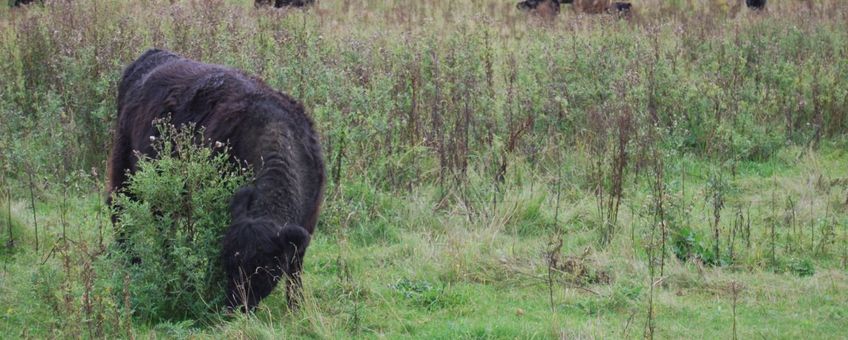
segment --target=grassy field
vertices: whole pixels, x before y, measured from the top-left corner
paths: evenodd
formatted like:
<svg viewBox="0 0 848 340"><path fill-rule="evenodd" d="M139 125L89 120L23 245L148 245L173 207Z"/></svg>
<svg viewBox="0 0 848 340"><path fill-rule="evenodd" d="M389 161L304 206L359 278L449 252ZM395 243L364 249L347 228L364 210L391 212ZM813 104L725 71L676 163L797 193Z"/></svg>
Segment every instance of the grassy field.
<svg viewBox="0 0 848 340"><path fill-rule="evenodd" d="M754 13L722 0L634 0L637 12L628 20L563 12L551 20L516 11L514 1L321 0L308 11L255 8L250 1L79 0L0 10L0 338L490 338L845 338L848 325L848 63L848 2L771 0L767 12ZM123 67L149 47L165 48L198 60L240 68L303 101L317 123L328 168L328 184L319 224L305 261L305 301L299 310L288 310L280 288L251 315L219 315L210 319L151 322L132 315L131 281L115 282L108 251L113 238L104 188L117 85Z"/></svg>

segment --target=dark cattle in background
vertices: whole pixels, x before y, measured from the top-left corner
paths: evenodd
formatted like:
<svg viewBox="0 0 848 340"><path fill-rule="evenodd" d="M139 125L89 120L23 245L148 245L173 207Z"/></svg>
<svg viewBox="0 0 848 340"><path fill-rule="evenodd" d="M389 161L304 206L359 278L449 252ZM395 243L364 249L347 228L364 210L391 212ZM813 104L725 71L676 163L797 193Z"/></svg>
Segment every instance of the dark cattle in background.
<svg viewBox="0 0 848 340"><path fill-rule="evenodd" d="M302 7L314 4L315 0L255 0L255 6L269 5L273 2L273 6L277 8L288 7Z"/></svg>
<svg viewBox="0 0 848 340"><path fill-rule="evenodd" d="M35 0L15 0L12 2L10 2L11 5L15 7L21 6L22 5L26 5L35 2Z"/></svg>
<svg viewBox="0 0 848 340"><path fill-rule="evenodd" d="M152 121L168 116L176 127L192 122L205 128L204 140L230 142L232 158L254 166L255 181L242 187L233 195L230 205L232 221L222 241L222 261L227 278L227 299L229 307L246 306L251 309L270 293L281 279L290 278L286 282L289 303L294 303L299 292L301 271L304 255L317 221L325 179L324 165L318 136L302 105L294 99L267 86L262 80L227 67L196 62L166 51L153 49L147 51L125 69L118 91L118 116L113 147L109 163L110 191L114 193L124 188L127 174L136 171L137 158L134 151L155 157L150 137L158 135Z"/></svg>
<svg viewBox="0 0 848 340"><path fill-rule="evenodd" d="M760 10L765 8L767 0L746 0L746 4L748 8L756 10Z"/></svg>
<svg viewBox="0 0 848 340"><path fill-rule="evenodd" d="M614 2L608 7L608 11L612 12L613 13L628 13L630 12L632 8L632 4L628 2Z"/></svg>

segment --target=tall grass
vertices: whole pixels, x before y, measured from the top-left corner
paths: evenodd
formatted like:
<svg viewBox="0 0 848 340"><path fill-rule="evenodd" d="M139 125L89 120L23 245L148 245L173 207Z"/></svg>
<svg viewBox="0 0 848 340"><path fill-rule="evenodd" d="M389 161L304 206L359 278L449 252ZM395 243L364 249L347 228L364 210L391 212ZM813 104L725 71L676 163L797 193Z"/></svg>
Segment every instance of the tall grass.
<svg viewBox="0 0 848 340"><path fill-rule="evenodd" d="M822 11L809 12L784 4L776 5L768 16L746 15L731 19L719 16L671 16L644 4L642 20L630 22L603 17L579 18L566 14L547 24L488 1L443 6L426 2L413 5L372 2L353 9L345 2L325 2L310 11L254 9L246 4L217 1L143 2L48 1L46 5L7 11L1 37L4 133L14 143L44 142L41 152L11 147L48 173L57 173L57 165L79 168L102 167L114 112L115 85L123 67L148 46L168 48L194 59L234 66L264 77L271 85L295 95L310 107L321 127L328 151L344 144L348 173L366 173L369 180L390 189L401 189L408 183L455 177L473 166L494 173L499 165L490 153L521 153L531 160L545 160L563 148L542 149L541 145L582 145L593 133L602 145L617 143L605 126L616 123L615 112L630 112L634 126L657 126L665 148L732 160L766 160L785 143L808 145L845 132L846 86L841 80L848 72L845 60L845 23L839 2L821 4ZM427 164L396 165L415 151L415 159L438 162L438 175L417 168ZM529 132L509 141L526 124ZM626 153L627 142L617 148Z"/></svg>

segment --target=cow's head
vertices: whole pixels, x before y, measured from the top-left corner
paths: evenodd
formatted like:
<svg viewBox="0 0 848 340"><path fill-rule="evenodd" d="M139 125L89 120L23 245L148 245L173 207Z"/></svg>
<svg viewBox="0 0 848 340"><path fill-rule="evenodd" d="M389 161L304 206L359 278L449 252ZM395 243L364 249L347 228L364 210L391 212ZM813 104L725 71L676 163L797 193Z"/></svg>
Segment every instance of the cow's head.
<svg viewBox="0 0 848 340"><path fill-rule="evenodd" d="M285 280L300 271L305 251L310 241L310 234L301 226L290 224L281 224L269 218L252 216L251 209L257 197L255 190L251 185L240 189L233 197L230 206L232 221L223 240L223 262L227 280L227 305L231 308L241 307L244 311L253 309L259 301L269 295L280 280Z"/></svg>

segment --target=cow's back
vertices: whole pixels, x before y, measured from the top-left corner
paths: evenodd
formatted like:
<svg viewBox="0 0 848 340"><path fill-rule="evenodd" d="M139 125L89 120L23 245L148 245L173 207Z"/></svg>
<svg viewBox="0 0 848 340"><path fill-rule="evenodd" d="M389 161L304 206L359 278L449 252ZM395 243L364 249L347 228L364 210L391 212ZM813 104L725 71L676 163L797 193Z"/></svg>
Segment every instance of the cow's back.
<svg viewBox="0 0 848 340"><path fill-rule="evenodd" d="M219 121L225 121L231 126L239 126L246 104L245 97L256 88L251 79L236 70L217 65L201 63L180 57L170 52L158 50L148 50L126 69L119 88L118 103L118 130L129 138L132 148L146 154L151 154L150 137L159 135L152 123L155 119L167 119L176 126L192 123L199 126L206 126ZM216 136L218 140L224 141L230 136Z"/></svg>

